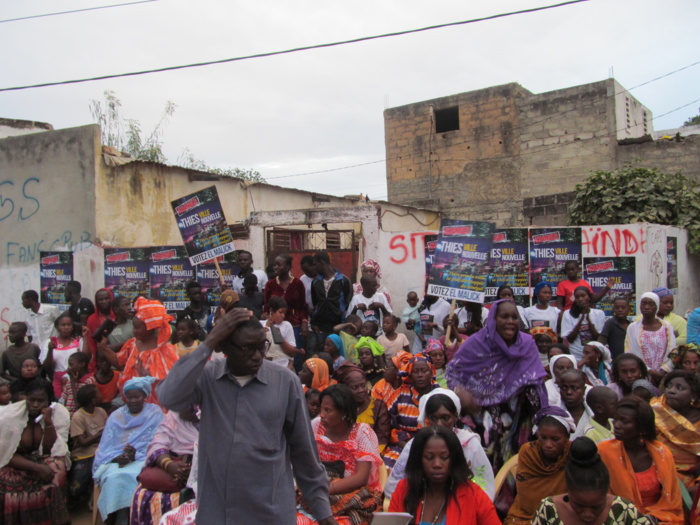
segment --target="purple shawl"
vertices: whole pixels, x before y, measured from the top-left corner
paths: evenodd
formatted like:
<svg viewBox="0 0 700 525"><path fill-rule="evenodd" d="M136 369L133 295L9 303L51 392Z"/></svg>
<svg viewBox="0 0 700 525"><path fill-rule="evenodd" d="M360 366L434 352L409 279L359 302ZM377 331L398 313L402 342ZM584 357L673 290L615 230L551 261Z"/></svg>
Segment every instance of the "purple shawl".
<svg viewBox="0 0 700 525"><path fill-rule="evenodd" d="M509 347L496 330L497 309L504 300L495 302L487 319L486 326L470 337L462 344L452 360L448 363L445 375L449 386L453 389L458 386L466 388L480 406L494 406L505 402L528 386L542 386L546 377L546 373L540 361L538 350L533 338L529 335L519 331L513 344Z"/></svg>

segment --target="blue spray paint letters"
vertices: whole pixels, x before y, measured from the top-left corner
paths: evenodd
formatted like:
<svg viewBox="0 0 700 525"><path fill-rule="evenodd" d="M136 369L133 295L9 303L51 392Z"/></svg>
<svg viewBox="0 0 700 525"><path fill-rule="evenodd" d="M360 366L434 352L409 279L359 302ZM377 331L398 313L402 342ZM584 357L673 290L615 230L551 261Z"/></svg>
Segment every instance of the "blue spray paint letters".
<svg viewBox="0 0 700 525"><path fill-rule="evenodd" d="M33 177L29 177L23 182L22 187L21 204L18 210L17 217L18 222L27 220L39 212L41 206L38 198L28 194L28 186L41 183L40 179ZM5 194L0 193L0 222L11 217L17 208L15 201L10 197L6 193L11 193L11 189L5 189ZM7 185L14 187L15 183L10 180L0 181L0 187Z"/></svg>
<svg viewBox="0 0 700 525"><path fill-rule="evenodd" d="M75 252L92 246L91 233L83 230L79 238L74 240L73 232L67 230L52 241L41 240L30 243L6 242L6 263L9 265L13 263L31 263L39 259L39 251L51 251L60 248L66 248L71 251Z"/></svg>

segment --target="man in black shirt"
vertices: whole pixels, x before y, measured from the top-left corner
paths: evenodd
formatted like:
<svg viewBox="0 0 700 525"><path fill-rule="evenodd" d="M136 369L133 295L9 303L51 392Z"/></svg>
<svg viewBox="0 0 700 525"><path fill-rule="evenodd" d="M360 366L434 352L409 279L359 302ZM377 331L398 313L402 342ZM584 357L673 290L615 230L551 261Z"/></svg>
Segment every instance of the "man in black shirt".
<svg viewBox="0 0 700 525"><path fill-rule="evenodd" d="M70 303L69 312L74 324L76 325L76 332L80 333L81 327L86 326L88 317L95 312L94 304L87 298L81 297L82 284L77 281L70 281L65 285L64 294L66 302Z"/></svg>
<svg viewBox="0 0 700 525"><path fill-rule="evenodd" d="M188 318L194 320L200 326L198 341L203 341L206 336L206 322L211 312L211 310L204 297L202 291L201 284L196 281L190 281L186 286L186 292L191 303L176 317L178 321L183 318Z"/></svg>

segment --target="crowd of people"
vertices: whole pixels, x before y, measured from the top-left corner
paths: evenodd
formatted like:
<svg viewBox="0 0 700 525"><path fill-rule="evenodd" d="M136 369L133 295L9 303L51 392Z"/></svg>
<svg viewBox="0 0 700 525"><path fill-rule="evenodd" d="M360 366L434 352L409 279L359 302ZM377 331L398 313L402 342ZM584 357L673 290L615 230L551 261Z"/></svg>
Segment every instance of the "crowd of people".
<svg viewBox="0 0 700 525"><path fill-rule="evenodd" d="M358 284L334 268L326 251L301 259L302 276L292 276L292 257L283 253L272 261L273 276L254 268L251 254L240 252L241 271L213 308L195 280L186 285L190 305L172 317L161 302L140 296L132 303L106 289L97 290L94 303L81 295L81 284L72 280L66 287L67 312L42 303L34 289L23 292L21 309L9 329L10 346L0 358L0 523L65 525L73 509L94 504L105 523L157 524L222 523L353 525L369 524L376 512L408 512L414 524L700 523L700 375L700 307L686 319L674 312L674 293L663 287L641 294L636 318L625 295L612 297L613 316L594 307L612 288L596 294L580 276L577 261L568 261L562 283L541 282L533 288L532 307L517 306L512 288L502 285L493 304L450 304L442 298L410 291L403 312L395 312L377 261L363 261Z"/></svg>

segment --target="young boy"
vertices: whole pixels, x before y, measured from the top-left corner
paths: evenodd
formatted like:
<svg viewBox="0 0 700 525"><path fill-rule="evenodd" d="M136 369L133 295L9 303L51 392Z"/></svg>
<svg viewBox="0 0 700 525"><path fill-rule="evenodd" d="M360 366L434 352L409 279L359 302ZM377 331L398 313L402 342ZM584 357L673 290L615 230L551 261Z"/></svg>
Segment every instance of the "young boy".
<svg viewBox="0 0 700 525"><path fill-rule="evenodd" d="M353 314L358 316L363 321L374 321L380 327L382 326L384 316L390 315L392 312L391 306L383 293L377 292L378 284L375 275L367 274L361 277L362 292L353 297L348 306L347 315ZM381 336L381 327L378 332Z"/></svg>
<svg viewBox="0 0 700 525"><path fill-rule="evenodd" d="M258 291L258 277L252 273L243 278L242 284L243 288L242 293L239 294L240 300L238 304L238 307L246 308L252 311L254 316L258 319L262 318L264 300L264 296L262 292Z"/></svg>
<svg viewBox="0 0 700 525"><path fill-rule="evenodd" d="M630 313L630 306L628 300L624 297L618 297L613 302L613 316L607 319L597 341L608 345L613 360L624 352L624 344L629 323L628 317Z"/></svg>
<svg viewBox="0 0 700 525"><path fill-rule="evenodd" d="M293 364L294 357L301 352L295 345L296 344L293 327L285 318L287 310L287 302L280 296L273 296L269 298L267 306L267 321L260 321L265 329L267 339L270 343L270 347L265 357L274 363L294 371Z"/></svg>
<svg viewBox="0 0 700 525"><path fill-rule="evenodd" d="M82 500L89 496L93 484L92 475L92 469L95 453L101 438L107 419L107 413L101 408L97 407L102 401L99 390L93 383L79 389L76 394L77 402L80 407L71 418L70 435L73 441L72 466L69 476L68 490L69 494L69 507L75 508Z"/></svg>
<svg viewBox="0 0 700 525"><path fill-rule="evenodd" d="M421 332L420 327L419 298L417 292L412 291L407 294L406 301L408 305L402 312L401 320L407 325L407 328L412 329L419 337ZM411 326L408 326L410 322Z"/></svg>
<svg viewBox="0 0 700 525"><path fill-rule="evenodd" d="M584 373L577 369L572 369L565 372L561 375L558 383L561 395L561 400L560 407L567 411L573 418L576 424L576 430L571 436L571 440L583 435L590 423L593 413L585 402L584 396L586 388L585 381L586 377Z"/></svg>
<svg viewBox="0 0 700 525"><path fill-rule="evenodd" d="M557 300L557 307L562 312L570 309L574 302L574 290L578 287L582 286L588 288L593 295L592 303L596 303L612 289L613 283L612 279L608 280L605 287L602 292L595 294L589 283L585 280L579 278L579 262L575 259L571 259L566 262L564 266L564 271L567 277L567 279L558 283L556 288Z"/></svg>
<svg viewBox="0 0 700 525"><path fill-rule="evenodd" d="M614 439L612 420L618 400L617 395L613 390L605 386L596 386L589 391L586 397L586 401L593 413L593 417L590 418L589 425L584 431L584 435L592 440L597 444L604 440Z"/></svg>
<svg viewBox="0 0 700 525"><path fill-rule="evenodd" d="M95 380L93 375L89 373L88 368L90 359L90 355L83 352L74 352L68 359L68 370L62 379L62 389L63 395L58 401L64 405L71 415L77 411L76 394L79 389L86 385L94 384Z"/></svg>
<svg viewBox="0 0 700 525"><path fill-rule="evenodd" d="M10 325L8 332L8 338L11 344L2 355L2 369L4 370L3 377L11 381L21 378L21 366L24 360L28 358L32 358L38 360L40 354L40 350L38 346L25 340L27 332L27 325L23 322L15 322Z"/></svg>

